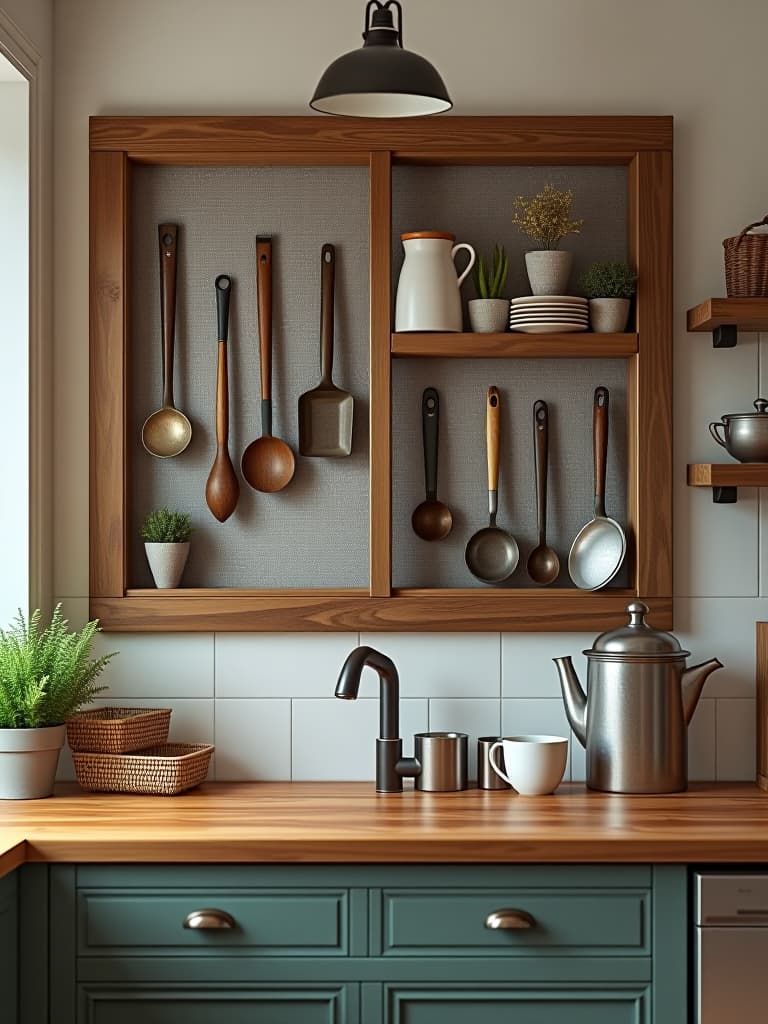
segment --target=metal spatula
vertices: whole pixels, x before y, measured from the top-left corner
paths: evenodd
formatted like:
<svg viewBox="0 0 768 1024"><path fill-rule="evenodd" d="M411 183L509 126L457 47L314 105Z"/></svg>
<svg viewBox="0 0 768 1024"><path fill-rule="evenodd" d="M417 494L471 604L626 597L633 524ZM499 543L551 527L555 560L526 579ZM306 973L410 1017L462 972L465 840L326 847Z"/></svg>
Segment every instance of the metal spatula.
<svg viewBox="0 0 768 1024"><path fill-rule="evenodd" d="M335 250L332 244L324 244L322 248L321 297L321 380L317 387L301 395L299 401L299 451L302 456L339 457L350 455L352 446L353 396L335 386L332 381L334 317Z"/></svg>

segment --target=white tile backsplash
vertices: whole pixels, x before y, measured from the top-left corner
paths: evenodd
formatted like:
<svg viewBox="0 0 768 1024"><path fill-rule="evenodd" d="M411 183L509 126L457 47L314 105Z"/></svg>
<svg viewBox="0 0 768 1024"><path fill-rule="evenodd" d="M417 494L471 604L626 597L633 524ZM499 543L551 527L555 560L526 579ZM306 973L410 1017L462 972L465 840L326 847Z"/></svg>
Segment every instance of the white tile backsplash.
<svg viewBox="0 0 768 1024"><path fill-rule="evenodd" d="M340 670L347 656L358 644L358 633L294 634L288 638L284 634L224 633L215 636L215 688L217 697L263 698L270 697L318 698L332 697Z"/></svg>
<svg viewBox="0 0 768 1024"><path fill-rule="evenodd" d="M291 778L291 700L261 699L223 699L215 701L216 780L287 780Z"/></svg>
<svg viewBox="0 0 768 1024"><path fill-rule="evenodd" d="M401 695L405 697L500 697L500 637L498 633L440 634L410 634L361 634L361 644L376 648L393 659L399 671Z"/></svg>
<svg viewBox="0 0 768 1024"><path fill-rule="evenodd" d="M722 699L717 701L716 749L717 753L717 778L725 781L748 780L754 779L756 774L756 732L755 701L747 699Z"/></svg>
<svg viewBox="0 0 768 1024"><path fill-rule="evenodd" d="M212 698L214 694L214 634L202 633L154 634L104 633L97 636L94 648L95 653L119 652L104 671L103 682L110 687L105 696L117 698L146 698L158 701L167 698Z"/></svg>
<svg viewBox="0 0 768 1024"><path fill-rule="evenodd" d="M379 734L379 699L339 700L332 698L317 700L293 700L292 744L293 780L373 780L375 776L375 741ZM428 731L429 725L427 699L405 699L400 701L400 734L403 739L403 752L407 757L413 754L413 733Z"/></svg>
<svg viewBox="0 0 768 1024"><path fill-rule="evenodd" d="M725 666L712 673L705 683L703 696L707 698L744 698L755 697L755 665L756 621L768 619L768 598L746 598L725 600L721 598L677 598L674 603L675 634L684 648L691 651L688 666L717 657Z"/></svg>
<svg viewBox="0 0 768 1024"><path fill-rule="evenodd" d="M507 698L561 698L559 678L552 658L570 655L584 686L586 675L586 660L581 652L592 647L594 636L584 633L503 634L501 639L502 661L502 697Z"/></svg>
<svg viewBox="0 0 768 1024"><path fill-rule="evenodd" d="M690 781L714 779L716 774L716 706L718 702L712 699L701 698L688 729L688 773Z"/></svg>

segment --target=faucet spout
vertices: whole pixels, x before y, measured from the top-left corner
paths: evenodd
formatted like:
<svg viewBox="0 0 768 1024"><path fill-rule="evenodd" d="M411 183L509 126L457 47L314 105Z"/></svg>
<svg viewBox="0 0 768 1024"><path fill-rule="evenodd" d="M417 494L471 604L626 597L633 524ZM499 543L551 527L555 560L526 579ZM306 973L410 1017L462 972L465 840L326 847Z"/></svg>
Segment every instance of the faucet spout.
<svg viewBox="0 0 768 1024"><path fill-rule="evenodd" d="M368 646L360 646L351 652L341 669L335 692L337 699L357 700L362 672L365 667L371 667L377 672L380 682L380 717L379 738L384 740L399 739L399 678L397 670L392 660L382 653Z"/></svg>

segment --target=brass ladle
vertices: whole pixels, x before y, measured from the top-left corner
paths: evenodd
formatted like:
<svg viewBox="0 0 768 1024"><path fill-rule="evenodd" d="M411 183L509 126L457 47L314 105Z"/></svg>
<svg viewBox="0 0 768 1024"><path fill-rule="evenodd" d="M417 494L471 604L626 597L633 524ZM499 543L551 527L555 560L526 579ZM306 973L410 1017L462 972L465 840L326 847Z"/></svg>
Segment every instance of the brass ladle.
<svg viewBox="0 0 768 1024"><path fill-rule="evenodd" d="M160 279L161 291L161 314L163 349L163 406L145 420L142 430L142 444L151 455L161 458L169 458L180 454L188 447L192 434L192 427L188 418L174 406L173 393L173 369L176 305L177 251L178 226L173 224L160 224L159 229Z"/></svg>

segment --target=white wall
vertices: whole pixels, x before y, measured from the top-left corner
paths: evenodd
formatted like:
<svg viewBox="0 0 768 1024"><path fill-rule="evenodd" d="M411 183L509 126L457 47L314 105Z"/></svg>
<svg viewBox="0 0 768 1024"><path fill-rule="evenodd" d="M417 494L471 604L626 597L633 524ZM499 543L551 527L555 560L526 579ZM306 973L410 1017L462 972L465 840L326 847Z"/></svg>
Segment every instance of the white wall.
<svg viewBox="0 0 768 1024"><path fill-rule="evenodd" d="M29 588L29 529L28 402L29 262L29 129L28 82L0 80L0 221L3 241L0 247L0 307L3 311L0 333L0 348L3 360L3 401L0 407L0 434L11 442L0 446L0 479L14 482L6 493L15 497L0 503L0 550L2 554L2 574L0 578L0 622L5 623L15 616L19 607L27 611ZM0 55L0 62L10 68L8 62Z"/></svg>
<svg viewBox="0 0 768 1024"><path fill-rule="evenodd" d="M717 654L728 667L710 679L692 729L692 770L697 777L741 778L754 774L754 622L768 616L768 547L759 543L768 515L755 490L743 491L737 506L714 507L707 492L685 488L685 462L716 459L705 425L723 412L748 409L759 391L768 390L759 338L744 336L735 350L713 351L706 337L685 334L684 310L705 296L724 293L721 239L765 213L768 140L764 127L764 49L768 9L762 0L483 0L469 8L464 0L410 0L406 5L405 42L430 57L443 73L459 113L674 114L676 121L675 192L675 390L676 632L698 659ZM255 2L251 0L59 0L55 8L56 102L56 510L55 587L74 617L85 616L87 587L87 197L88 115L123 113L302 113L323 67L341 52L359 45L363 0ZM370 777L375 725L375 702L341 703L331 697L337 668L358 637L178 636L107 636L107 646L123 650L110 676L114 698L172 702L177 708L177 735L217 740L218 777L340 777L350 762L357 777ZM550 656L581 650L592 638L583 635L487 636L364 637L394 654L401 670L405 696L403 734L425 726L495 733L499 728L547 732L564 727ZM584 759L574 752L574 778L582 773Z"/></svg>

